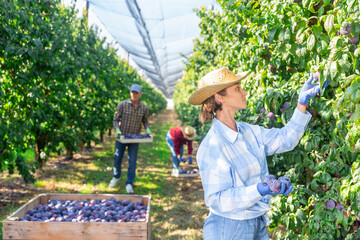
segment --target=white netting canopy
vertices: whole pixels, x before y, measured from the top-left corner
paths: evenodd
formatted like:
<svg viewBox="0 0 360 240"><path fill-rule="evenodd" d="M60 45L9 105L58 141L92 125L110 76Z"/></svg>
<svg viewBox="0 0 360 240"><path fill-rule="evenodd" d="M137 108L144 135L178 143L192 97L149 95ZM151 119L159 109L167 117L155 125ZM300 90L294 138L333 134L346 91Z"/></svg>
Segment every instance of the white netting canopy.
<svg viewBox="0 0 360 240"><path fill-rule="evenodd" d="M182 0L178 1L170 0L88 0L89 5L89 9L95 13L97 17L107 30L120 46L128 52L130 58L135 62L137 66L143 70L146 76L157 88L163 92L166 97L171 98L176 82L182 77L182 73L184 56L189 56L193 50L193 39L199 35L200 30L198 25L200 20L193 9L203 6L214 8L215 0Z"/></svg>

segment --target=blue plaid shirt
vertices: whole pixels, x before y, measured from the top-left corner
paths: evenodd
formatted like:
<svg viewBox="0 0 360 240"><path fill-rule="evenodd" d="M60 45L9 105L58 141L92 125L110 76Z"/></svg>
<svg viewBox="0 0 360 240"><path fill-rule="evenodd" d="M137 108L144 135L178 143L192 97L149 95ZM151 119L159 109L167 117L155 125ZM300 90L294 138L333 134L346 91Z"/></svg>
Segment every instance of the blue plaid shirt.
<svg viewBox="0 0 360 240"><path fill-rule="evenodd" d="M274 128L268 129L256 125L252 125L242 122L236 122L238 133L232 130L215 118L209 131L199 147L196 157L204 190L205 205L209 207L210 212L227 218L241 220L256 218L266 213L270 207L270 196L261 196L257 189L257 184L261 182L263 178L268 172L268 168L266 160L266 156L274 154L286 152L294 149L298 144L311 117L308 112L305 114L296 109L290 121L281 129Z"/></svg>

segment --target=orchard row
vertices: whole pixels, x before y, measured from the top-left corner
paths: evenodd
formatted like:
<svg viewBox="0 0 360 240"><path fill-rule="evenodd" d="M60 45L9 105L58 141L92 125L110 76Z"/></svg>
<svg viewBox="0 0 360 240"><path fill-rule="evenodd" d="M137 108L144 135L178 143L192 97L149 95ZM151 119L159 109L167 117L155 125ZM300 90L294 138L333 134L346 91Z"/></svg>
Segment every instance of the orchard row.
<svg viewBox="0 0 360 240"><path fill-rule="evenodd" d="M317 72L321 86L327 78L331 84L320 95L310 101L307 110L312 114L312 118L300 143L294 150L287 153L268 157L269 172L277 177L287 175L295 187L290 196L277 196L273 198L270 212L271 228L275 229L281 224L287 231L276 231L276 239L360 239L360 205L360 108L360 4L358 0L288 0L284 1L268 0L260 1L226 0L221 2L222 12L204 8L197 11L200 18L201 37L195 40L194 53L187 61L182 81L177 84L174 97L175 109L183 122L195 127L199 134L197 140L201 140L209 129L210 124L201 125L198 116L200 108L191 105L186 101L196 88L198 80L212 70L224 66L235 72L251 70L251 75L240 84L247 92L248 108L237 113L237 120L259 125L269 128L284 126L290 119L297 104L299 90L312 72ZM332 201L341 207L341 211L332 205Z"/></svg>
<svg viewBox="0 0 360 240"><path fill-rule="evenodd" d="M50 153L62 154L65 150L67 155L70 159L74 152L80 150L86 145L90 145L91 141L98 142L102 140L106 132L112 130L112 119L118 103L122 100L129 98L129 89L132 83L140 84L144 93L142 99L149 107L150 114L166 108L166 100L163 95L152 87L142 78L123 60L116 56L117 49L105 42L105 38L100 38L100 34L96 28L87 26L87 18L78 18L74 8L67 8L62 5L60 0L49 1L45 0L28 1L22 0L2 1L0 12L1 25L0 30L0 62L1 68L0 79L0 172L8 170L11 175L17 169L27 183L34 180L32 173L38 168L42 168ZM35 152L35 161L27 161L24 157L24 153L30 150Z"/></svg>

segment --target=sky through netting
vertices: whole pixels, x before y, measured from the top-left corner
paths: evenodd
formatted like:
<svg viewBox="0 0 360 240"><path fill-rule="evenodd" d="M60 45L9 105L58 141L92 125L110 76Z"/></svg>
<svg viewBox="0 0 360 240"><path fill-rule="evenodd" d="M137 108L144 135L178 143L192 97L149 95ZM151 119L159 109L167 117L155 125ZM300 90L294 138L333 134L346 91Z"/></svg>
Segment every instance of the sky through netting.
<svg viewBox="0 0 360 240"><path fill-rule="evenodd" d="M125 50L131 60L142 70L146 78L161 91L162 91L167 98L171 98L176 84L181 79L184 65L184 56L188 57L193 52L193 41L195 37L199 36L200 30L198 25L200 20L193 9L203 6L207 8L219 8L214 0L182 0L178 1L170 0L88 0L89 10L94 12L99 21L116 42Z"/></svg>

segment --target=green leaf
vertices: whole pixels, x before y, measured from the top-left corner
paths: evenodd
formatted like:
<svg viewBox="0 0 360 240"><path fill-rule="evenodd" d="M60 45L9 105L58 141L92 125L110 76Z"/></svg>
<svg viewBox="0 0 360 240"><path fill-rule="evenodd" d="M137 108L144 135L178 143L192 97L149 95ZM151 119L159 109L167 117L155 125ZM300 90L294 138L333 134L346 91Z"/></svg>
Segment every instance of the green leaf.
<svg viewBox="0 0 360 240"><path fill-rule="evenodd" d="M324 11L325 11L324 6L323 7L322 5L318 11L318 17L321 17L323 15Z"/></svg>
<svg viewBox="0 0 360 240"><path fill-rule="evenodd" d="M305 46L299 45L298 44L296 51L296 55L301 58L305 57L307 53L307 48Z"/></svg>
<svg viewBox="0 0 360 240"><path fill-rule="evenodd" d="M303 222L305 222L307 220L307 216L305 212L301 209L297 209L296 214L296 218Z"/></svg>
<svg viewBox="0 0 360 240"><path fill-rule="evenodd" d="M299 25L296 21L292 20L294 21L292 25L292 31L294 34L296 30L299 26Z"/></svg>
<svg viewBox="0 0 360 240"><path fill-rule="evenodd" d="M310 196L314 195L313 194L313 190L312 192L309 188L305 188L303 189L305 193L306 193Z"/></svg>
<svg viewBox="0 0 360 240"><path fill-rule="evenodd" d="M354 55L357 59L359 57L360 53L360 47L358 48L354 51Z"/></svg>
<svg viewBox="0 0 360 240"><path fill-rule="evenodd" d="M352 170L353 182L357 183L358 181L359 183L360 175L360 169L359 167L354 170ZM353 167L354 169L354 166Z"/></svg>
<svg viewBox="0 0 360 240"><path fill-rule="evenodd" d="M311 12L313 13L317 13L316 12L314 9L314 2L315 1L311 0L307 9Z"/></svg>
<svg viewBox="0 0 360 240"><path fill-rule="evenodd" d="M325 21L324 27L327 32L329 33L333 30L334 24L334 15L328 15Z"/></svg>
<svg viewBox="0 0 360 240"><path fill-rule="evenodd" d="M338 40L340 40L342 39L338 36L337 36L333 38L330 43L330 48L336 48L338 44L338 42L342 42Z"/></svg>
<svg viewBox="0 0 360 240"><path fill-rule="evenodd" d="M351 63L349 61L342 59L341 59L338 61L341 72L345 72L344 73L348 72L351 68Z"/></svg>
<svg viewBox="0 0 360 240"><path fill-rule="evenodd" d="M280 29L279 37L278 35L279 41L284 41L284 37L285 31L283 28L281 31Z"/></svg>
<svg viewBox="0 0 360 240"><path fill-rule="evenodd" d="M284 30L284 29L280 31L279 36L279 41L286 42L288 42L291 38L291 34L290 30L286 29L288 30Z"/></svg>
<svg viewBox="0 0 360 240"><path fill-rule="evenodd" d="M283 216L283 222L286 228L289 228L290 223L290 219L288 214L287 214Z"/></svg>
<svg viewBox="0 0 360 240"><path fill-rule="evenodd" d="M339 211L339 214L338 212L336 221L338 224L342 224L342 223L344 219L344 217L343 213Z"/></svg>
<svg viewBox="0 0 360 240"><path fill-rule="evenodd" d="M273 28L269 30L269 40L271 43L274 39L277 29L275 28Z"/></svg>
<svg viewBox="0 0 360 240"><path fill-rule="evenodd" d="M37 47L42 46L41 40L39 39L34 39L34 42Z"/></svg>
<svg viewBox="0 0 360 240"><path fill-rule="evenodd" d="M276 60L275 58L275 65L278 70L281 66L281 60L277 58Z"/></svg>
<svg viewBox="0 0 360 240"><path fill-rule="evenodd" d="M5 50L5 54L7 54L12 55L15 51L15 50L11 45L7 45L9 46L6 46Z"/></svg>
<svg viewBox="0 0 360 240"><path fill-rule="evenodd" d="M351 116L349 120L350 121L354 122L355 121L359 119L360 119L360 109L359 104L355 105L357 106L355 111Z"/></svg>
<svg viewBox="0 0 360 240"><path fill-rule="evenodd" d="M306 10L308 5L310 2L310 0L303 0L302 3L303 6Z"/></svg>
<svg viewBox="0 0 360 240"><path fill-rule="evenodd" d="M347 0L346 2L348 6L347 10L348 8L348 12L349 10L350 12L353 7L353 5L356 0Z"/></svg>
<svg viewBox="0 0 360 240"><path fill-rule="evenodd" d="M330 2L330 0L323 0L324 5L322 6L326 7Z"/></svg>
<svg viewBox="0 0 360 240"><path fill-rule="evenodd" d="M322 33L323 29L321 25L316 25L312 26L312 28L313 32L317 39L318 37L319 39L320 34Z"/></svg>
<svg viewBox="0 0 360 240"><path fill-rule="evenodd" d="M330 181L331 179L331 177L329 173L325 172L321 177L321 181L322 180L324 184Z"/></svg>
<svg viewBox="0 0 360 240"><path fill-rule="evenodd" d="M328 47L328 43L326 41L322 40L321 40L319 41L318 41L316 45L318 47L316 48L317 52L321 55L326 55L329 51Z"/></svg>
<svg viewBox="0 0 360 240"><path fill-rule="evenodd" d="M291 34L290 30L287 29L284 36L284 41L288 42L288 40L289 42L291 38Z"/></svg>
<svg viewBox="0 0 360 240"><path fill-rule="evenodd" d="M350 96L354 94L358 89L359 87L359 83L354 83L350 85L346 90L344 94L344 95L346 98L350 98Z"/></svg>
<svg viewBox="0 0 360 240"><path fill-rule="evenodd" d="M336 79L338 72L338 65L337 61L335 61L331 63L330 68L330 75L333 80Z"/></svg>
<svg viewBox="0 0 360 240"><path fill-rule="evenodd" d="M360 23L358 22L355 22L351 23L351 34L354 36L358 36L360 33Z"/></svg>
<svg viewBox="0 0 360 240"><path fill-rule="evenodd" d="M349 228L348 227L349 221L348 223L349 218L348 217L344 217L343 220L343 224L345 229Z"/></svg>
<svg viewBox="0 0 360 240"><path fill-rule="evenodd" d="M307 40L307 49L310 51L312 51L315 46L316 43L316 39L314 35L312 33Z"/></svg>

